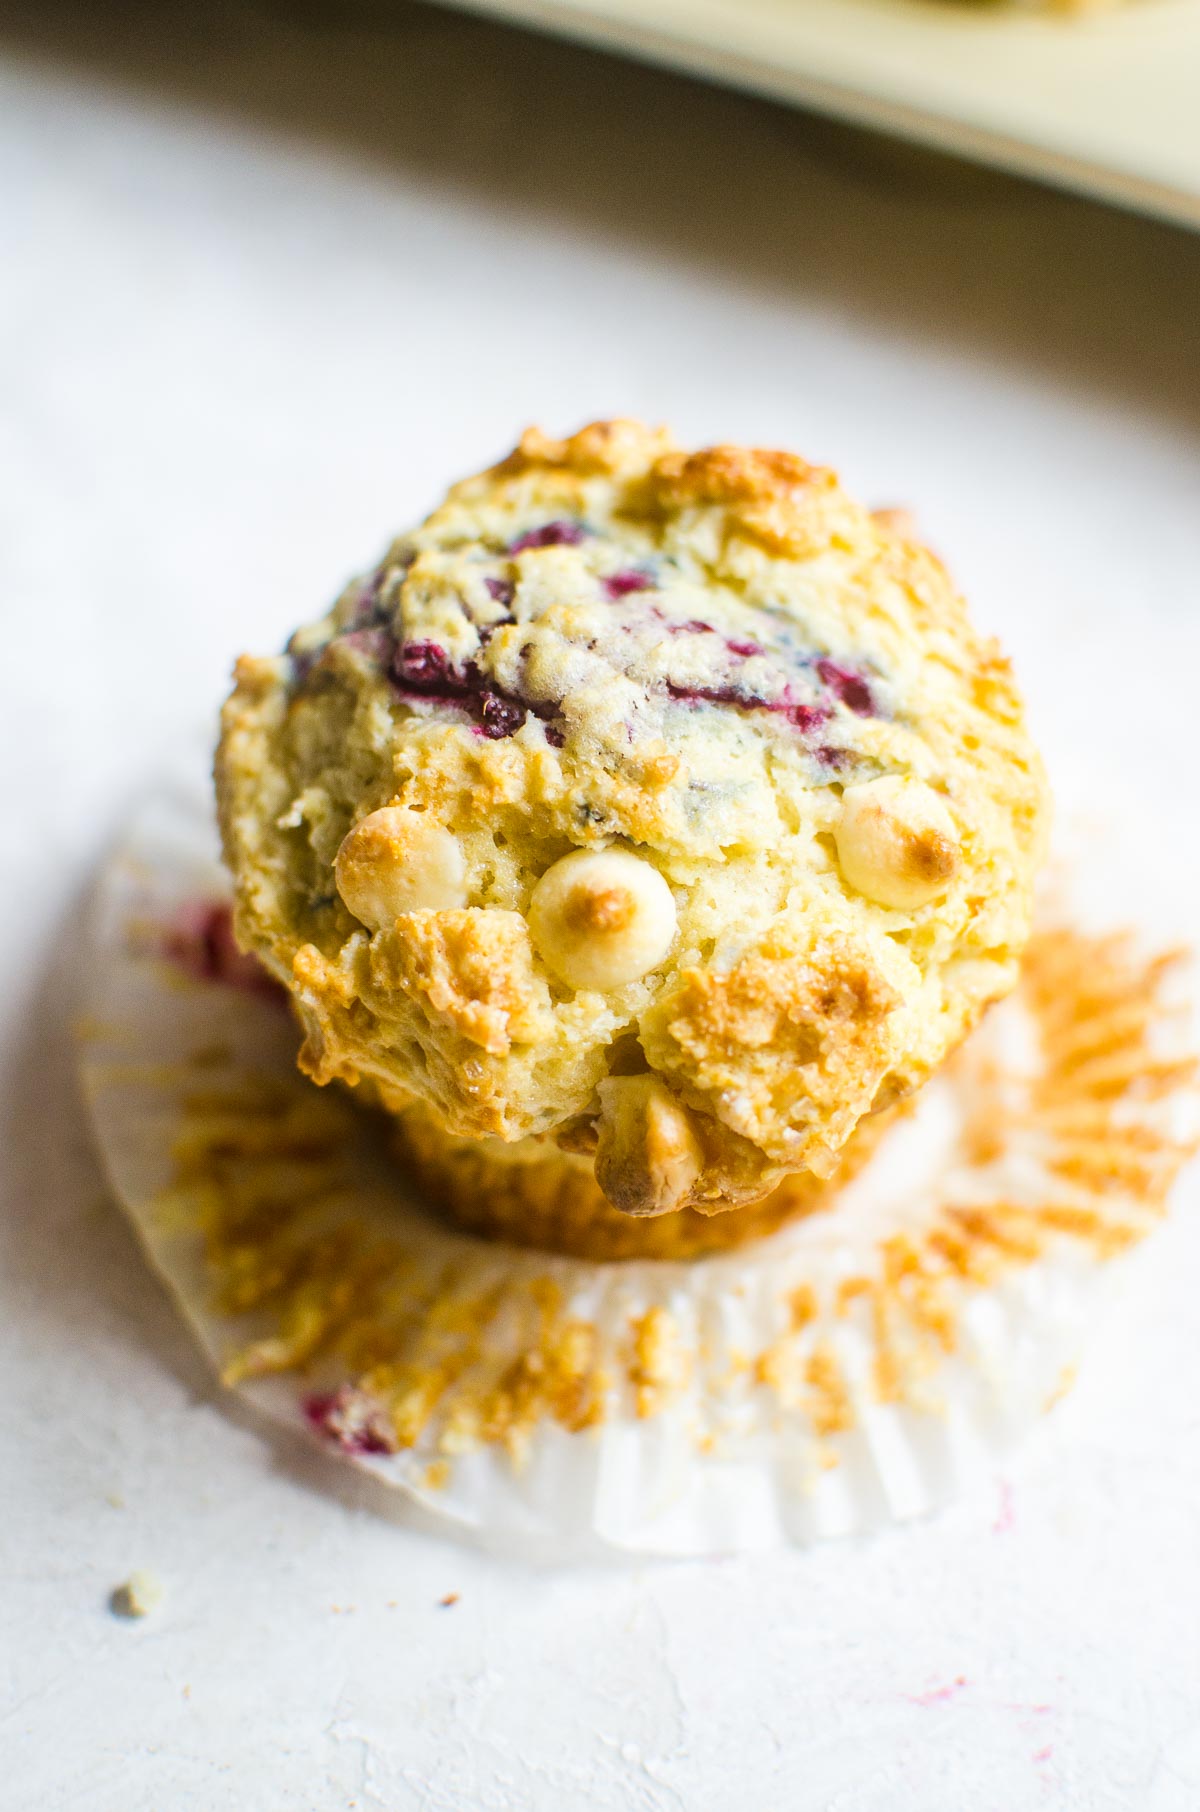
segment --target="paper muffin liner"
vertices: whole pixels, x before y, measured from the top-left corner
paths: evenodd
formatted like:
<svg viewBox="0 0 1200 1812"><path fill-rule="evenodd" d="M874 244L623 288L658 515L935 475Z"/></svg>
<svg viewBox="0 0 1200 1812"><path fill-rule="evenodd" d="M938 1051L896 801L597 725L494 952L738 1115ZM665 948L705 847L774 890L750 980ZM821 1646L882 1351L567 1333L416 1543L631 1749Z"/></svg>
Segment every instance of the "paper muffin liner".
<svg viewBox="0 0 1200 1812"><path fill-rule="evenodd" d="M80 1045L83 1080L113 1189L225 1384L275 1421L299 1429L443 1518L498 1543L530 1542L551 1558L597 1547L682 1556L864 1532L938 1507L990 1469L1069 1384L1088 1328L1133 1247L1163 1214L1167 1190L1195 1141L1194 1062L1178 952L1146 953L1130 935L1090 927L1086 900L1056 912L1034 937L1016 996L996 1008L832 1205L747 1246L690 1261L595 1262L471 1238L437 1220L399 1166L380 1120L334 1090L318 1091L295 1071L296 1031L280 995L232 945L204 772L200 761L145 801L104 870L97 893Z"/></svg>

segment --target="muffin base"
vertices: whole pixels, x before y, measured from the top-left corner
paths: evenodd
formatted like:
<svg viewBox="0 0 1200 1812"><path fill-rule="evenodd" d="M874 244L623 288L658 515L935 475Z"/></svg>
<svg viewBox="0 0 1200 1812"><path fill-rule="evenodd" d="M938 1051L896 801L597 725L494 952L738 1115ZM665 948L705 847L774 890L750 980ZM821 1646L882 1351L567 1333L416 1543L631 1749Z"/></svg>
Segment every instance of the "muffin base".
<svg viewBox="0 0 1200 1812"><path fill-rule="evenodd" d="M859 1123L832 1177L823 1180L808 1172L796 1172L758 1203L703 1214L691 1207L652 1217L633 1217L612 1207L596 1185L591 1157L561 1150L552 1139L525 1139L512 1144L456 1138L444 1132L422 1107L413 1107L395 1116L394 1147L407 1173L415 1178L433 1209L456 1227L484 1239L605 1263L636 1259L691 1260L743 1246L818 1210L828 1210L837 1194L866 1164L905 1104L901 1102Z"/></svg>

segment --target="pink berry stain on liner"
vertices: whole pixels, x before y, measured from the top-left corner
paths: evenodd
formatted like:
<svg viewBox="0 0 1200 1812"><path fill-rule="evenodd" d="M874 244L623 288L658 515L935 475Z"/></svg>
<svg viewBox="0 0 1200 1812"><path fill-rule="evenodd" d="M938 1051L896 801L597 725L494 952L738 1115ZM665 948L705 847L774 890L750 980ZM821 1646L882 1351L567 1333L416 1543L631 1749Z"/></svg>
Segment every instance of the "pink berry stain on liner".
<svg viewBox="0 0 1200 1812"><path fill-rule="evenodd" d="M306 1421L313 1431L336 1445L345 1453L358 1456L387 1454L395 1451L395 1441L389 1439L377 1412L359 1396L344 1388L336 1392L311 1393L302 1400L301 1407Z"/></svg>
<svg viewBox="0 0 1200 1812"><path fill-rule="evenodd" d="M198 900L184 903L162 930L160 952L171 963L194 980L221 985L286 1004L286 993L254 956L241 952L234 937L231 906L225 901Z"/></svg>

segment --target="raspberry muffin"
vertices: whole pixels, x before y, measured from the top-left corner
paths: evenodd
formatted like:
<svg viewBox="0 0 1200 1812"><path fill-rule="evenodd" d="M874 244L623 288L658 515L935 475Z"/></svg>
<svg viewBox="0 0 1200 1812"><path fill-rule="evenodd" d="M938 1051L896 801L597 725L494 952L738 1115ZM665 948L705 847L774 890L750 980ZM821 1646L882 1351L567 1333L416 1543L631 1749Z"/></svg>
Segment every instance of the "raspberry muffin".
<svg viewBox="0 0 1200 1812"><path fill-rule="evenodd" d="M759 1201L792 1172L829 1178L857 1125L918 1087L1016 976L1047 812L1044 784L1006 661L974 630L947 574L928 551L845 496L833 474L788 453L722 446L687 454L662 432L615 420L558 441L532 430L501 464L454 487L444 504L275 658L242 658L225 712L216 773L225 853L235 881L237 936L289 990L305 1030L300 1066L318 1083L366 1081L392 1111L416 1108L449 1141L547 1139L588 1162L608 1204L629 1215L712 1210Z"/></svg>

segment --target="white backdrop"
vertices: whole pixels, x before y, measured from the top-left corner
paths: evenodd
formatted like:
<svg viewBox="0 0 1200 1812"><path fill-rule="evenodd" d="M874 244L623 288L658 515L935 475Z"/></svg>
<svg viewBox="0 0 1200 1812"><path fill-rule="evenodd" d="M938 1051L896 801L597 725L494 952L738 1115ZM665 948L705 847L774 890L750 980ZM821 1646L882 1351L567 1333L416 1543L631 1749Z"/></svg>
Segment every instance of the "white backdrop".
<svg viewBox="0 0 1200 1812"><path fill-rule="evenodd" d="M1074 796L1125 800L1131 894L1155 906L1164 832L1139 834L1140 799L1185 842L1195 837L1200 658L1200 240L749 101L397 0L25 6L0 0L0 742L7 793L0 850L0 1005L4 1083L0 1441L0 1807L429 1812L938 1812L1193 1812L1200 1799L1200 1340L1195 1179L1068 1402L1008 1478L943 1518L860 1545L741 1560L560 1572L468 1551L397 1517L320 1457L261 1436L222 1403L102 1188L72 1082L68 1021L79 901L126 802L168 747L214 709L236 651L274 647L457 475L500 453L529 419L558 430L613 411L668 419L685 438L775 441L834 464L869 501L909 503L1018 660L1050 764ZM163 1580L163 1606L140 1625L112 1618L107 1593L139 1566Z"/></svg>

